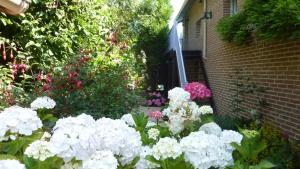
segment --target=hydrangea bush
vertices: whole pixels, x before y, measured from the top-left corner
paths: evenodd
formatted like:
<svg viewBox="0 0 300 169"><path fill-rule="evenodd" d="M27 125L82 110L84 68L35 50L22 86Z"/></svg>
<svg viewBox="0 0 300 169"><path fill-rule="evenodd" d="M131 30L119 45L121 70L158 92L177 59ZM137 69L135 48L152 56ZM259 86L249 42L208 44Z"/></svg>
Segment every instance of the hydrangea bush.
<svg viewBox="0 0 300 169"><path fill-rule="evenodd" d="M243 137L240 133L228 130L223 130L215 123L207 123L183 136L180 133L190 124L200 121L202 116L213 113L208 107L202 108L198 106L190 99L190 94L181 88L175 88L169 92L170 106L164 110L162 114L168 118L165 122L161 115L156 120L160 120L155 122L142 113L137 115L127 114L120 119L101 118L96 120L90 115L82 114L76 117L68 117L59 119L49 133L46 128L42 126L42 122L35 110L15 106L4 110L0 115L0 122L4 121L0 128L1 138L7 138L0 141L0 155L6 153L7 155L3 161L1 156L0 165L0 169L117 169L202 169L219 168L221 169L235 165L232 154L235 149L231 144L240 145ZM41 101L35 101L33 104L33 109L40 108L54 108L49 106L49 102ZM13 143L20 143L20 139L25 136L32 138L25 144L10 144ZM15 153L11 151L5 152L4 145L8 145L10 150L21 145ZM12 135L16 137L12 139Z"/></svg>

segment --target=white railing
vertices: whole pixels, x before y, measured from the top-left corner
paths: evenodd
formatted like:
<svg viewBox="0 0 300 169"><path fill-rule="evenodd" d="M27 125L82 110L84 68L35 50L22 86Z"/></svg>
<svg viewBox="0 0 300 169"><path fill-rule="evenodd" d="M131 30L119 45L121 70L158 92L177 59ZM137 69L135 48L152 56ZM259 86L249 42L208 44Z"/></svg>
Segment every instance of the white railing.
<svg viewBox="0 0 300 169"><path fill-rule="evenodd" d="M175 21L173 26L169 35L169 47L168 51L174 50L176 53L177 64L179 77L180 85L182 87L183 87L188 83L187 81L185 68L183 56L182 52L182 48L179 37L178 32L178 26L176 21Z"/></svg>

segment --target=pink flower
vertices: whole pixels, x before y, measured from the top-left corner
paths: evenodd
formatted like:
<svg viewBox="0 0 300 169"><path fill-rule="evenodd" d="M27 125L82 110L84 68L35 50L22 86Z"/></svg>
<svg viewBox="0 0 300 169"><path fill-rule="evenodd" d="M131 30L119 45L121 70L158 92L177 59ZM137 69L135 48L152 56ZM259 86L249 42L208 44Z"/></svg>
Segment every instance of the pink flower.
<svg viewBox="0 0 300 169"><path fill-rule="evenodd" d="M149 117L154 119L157 120L161 119L163 117L163 113L159 111L153 111L155 112L150 112L149 115Z"/></svg>
<svg viewBox="0 0 300 169"><path fill-rule="evenodd" d="M19 65L18 67L19 71L20 69L23 74L24 74L26 70L26 64L23 64L23 63Z"/></svg>
<svg viewBox="0 0 300 169"><path fill-rule="evenodd" d="M48 84L44 84L43 87L43 91L46 92L50 91L51 90L51 86Z"/></svg>
<svg viewBox="0 0 300 169"><path fill-rule="evenodd" d="M52 76L50 74L46 74L46 81L47 83L51 83L52 81Z"/></svg>
<svg viewBox="0 0 300 169"><path fill-rule="evenodd" d="M82 88L82 80L81 82L80 80L76 82L76 88L78 89Z"/></svg>
<svg viewBox="0 0 300 169"><path fill-rule="evenodd" d="M200 99L200 100L208 98L212 97L211 96L211 92L207 87L205 84L197 82L193 82L191 83L187 83L189 84L185 85L184 89L188 92L190 93L192 101L193 100L195 100Z"/></svg>
<svg viewBox="0 0 300 169"><path fill-rule="evenodd" d="M161 97L161 94L158 92L154 94L156 97Z"/></svg>
<svg viewBox="0 0 300 169"><path fill-rule="evenodd" d="M146 103L146 105L151 106L152 104L152 100L147 100Z"/></svg>
<svg viewBox="0 0 300 169"><path fill-rule="evenodd" d="M162 104L160 99L155 99L153 103L157 106L160 107Z"/></svg>
<svg viewBox="0 0 300 169"><path fill-rule="evenodd" d="M40 81L42 80L42 73L40 71L37 76L37 80Z"/></svg>

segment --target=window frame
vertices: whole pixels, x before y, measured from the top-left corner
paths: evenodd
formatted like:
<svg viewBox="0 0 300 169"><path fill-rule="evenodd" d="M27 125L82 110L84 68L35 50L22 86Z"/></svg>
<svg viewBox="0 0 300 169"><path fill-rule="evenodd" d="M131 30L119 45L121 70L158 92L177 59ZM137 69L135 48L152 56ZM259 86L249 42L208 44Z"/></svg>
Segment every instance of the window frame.
<svg viewBox="0 0 300 169"><path fill-rule="evenodd" d="M230 15L234 15L238 12L237 5L237 0L230 0Z"/></svg>

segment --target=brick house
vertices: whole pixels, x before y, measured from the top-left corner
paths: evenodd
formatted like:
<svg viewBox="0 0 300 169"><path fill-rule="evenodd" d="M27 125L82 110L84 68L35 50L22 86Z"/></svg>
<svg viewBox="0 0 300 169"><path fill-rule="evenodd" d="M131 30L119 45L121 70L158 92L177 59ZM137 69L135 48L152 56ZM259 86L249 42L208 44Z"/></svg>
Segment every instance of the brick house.
<svg viewBox="0 0 300 169"><path fill-rule="evenodd" d="M263 95L268 105L261 110L264 116L264 120L271 123L289 135L292 140L300 140L300 41L255 42L243 46L239 46L222 41L219 37L216 31L216 25L221 18L234 14L243 7L243 0L186 0L177 18L177 22L182 22L184 28L183 32L182 47L185 64L186 75L189 82L194 81L205 81L213 91L214 107L218 113L231 113L236 116L248 117L248 113L239 114L231 111L232 93L231 89L234 88L235 73L237 69L243 69L243 76L251 76L253 82L268 89ZM176 58L174 52L168 52L168 74L166 83L169 88L178 85L178 78L176 78ZM250 96L246 96L244 104L242 106L246 108L252 108L256 101L254 97ZM205 7L207 12L205 13Z"/></svg>

